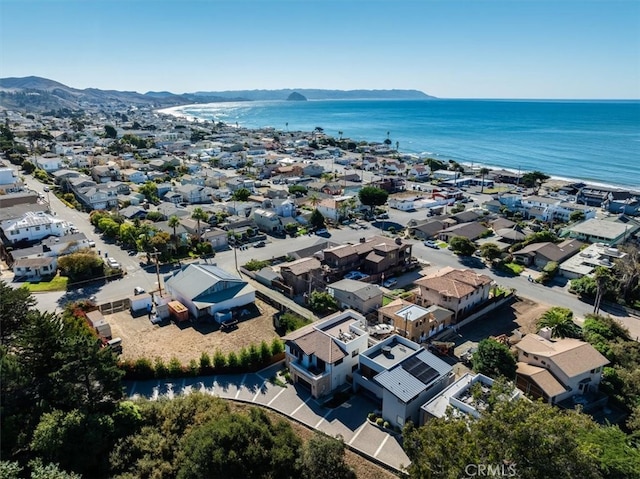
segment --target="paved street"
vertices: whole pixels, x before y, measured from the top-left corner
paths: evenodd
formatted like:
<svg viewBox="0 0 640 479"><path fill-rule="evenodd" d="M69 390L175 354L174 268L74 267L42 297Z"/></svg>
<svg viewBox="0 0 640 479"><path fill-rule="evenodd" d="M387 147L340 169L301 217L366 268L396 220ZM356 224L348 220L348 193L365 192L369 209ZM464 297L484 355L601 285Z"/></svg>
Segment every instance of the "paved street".
<svg viewBox="0 0 640 479"><path fill-rule="evenodd" d="M311 397L307 390L291 385L284 387L273 384L269 381L283 367L281 362L257 373L213 376L178 379L129 382L126 385L128 396L134 398L143 397L154 400L163 397L172 398L176 395L197 391L227 399L235 400L270 408L314 429L335 437L340 435L348 446L397 470L409 464L409 460L402 448L401 442L398 436L389 434L368 422L367 414L376 409L376 405L360 395L351 396L350 400L335 408L327 408Z"/></svg>

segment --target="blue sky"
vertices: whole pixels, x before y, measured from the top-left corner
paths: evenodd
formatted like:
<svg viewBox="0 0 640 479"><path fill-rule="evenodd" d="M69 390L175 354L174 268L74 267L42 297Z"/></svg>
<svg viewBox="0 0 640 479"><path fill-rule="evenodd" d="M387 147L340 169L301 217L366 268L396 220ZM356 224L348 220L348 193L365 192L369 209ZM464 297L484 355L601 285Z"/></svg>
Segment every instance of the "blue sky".
<svg viewBox="0 0 640 479"><path fill-rule="evenodd" d="M0 77L37 75L79 88L94 87L105 89L185 92L248 89L305 88L350 89L417 89L442 98L545 98L640 99L640 0L471 0L343 0L339 1L289 0L0 0Z"/></svg>

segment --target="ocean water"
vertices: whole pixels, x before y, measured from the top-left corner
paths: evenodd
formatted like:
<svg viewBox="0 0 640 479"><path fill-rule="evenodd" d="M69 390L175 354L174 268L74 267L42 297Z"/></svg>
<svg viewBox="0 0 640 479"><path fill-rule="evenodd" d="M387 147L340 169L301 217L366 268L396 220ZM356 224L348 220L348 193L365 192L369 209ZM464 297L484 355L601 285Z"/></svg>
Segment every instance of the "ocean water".
<svg viewBox="0 0 640 479"><path fill-rule="evenodd" d="M337 100L297 102L280 101L224 103L185 106L172 109L177 113L201 119L220 121L249 128L272 127L284 131L310 131L320 126L326 134L361 141L383 141L388 137L401 152L419 154L443 160L454 160L462 163L504 168L522 172L539 170L553 177L580 180L623 187L640 188L640 101L540 101L518 100L436 100Z"/></svg>

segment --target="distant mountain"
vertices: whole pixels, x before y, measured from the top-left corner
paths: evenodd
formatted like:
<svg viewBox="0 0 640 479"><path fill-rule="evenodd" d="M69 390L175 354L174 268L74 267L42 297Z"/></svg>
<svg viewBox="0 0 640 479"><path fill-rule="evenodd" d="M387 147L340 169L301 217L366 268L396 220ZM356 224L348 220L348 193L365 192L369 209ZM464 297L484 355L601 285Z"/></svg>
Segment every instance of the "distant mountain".
<svg viewBox="0 0 640 479"><path fill-rule="evenodd" d="M276 100L286 100L293 93L297 93L305 97L310 100L328 100L351 99L423 99L436 98L417 90L334 90L316 89L282 89L278 90L250 90L228 91L197 92L192 95L196 97L203 96L216 96L226 98L233 96L240 97L253 101Z"/></svg>
<svg viewBox="0 0 640 479"><path fill-rule="evenodd" d="M78 110L88 107L105 106L125 108L132 106L147 106L156 108L188 104L237 101L280 100L299 97L315 100L342 99L423 99L434 98L420 91L414 90L333 90L311 89L253 90L190 93L176 94L166 91L141 93L130 91L102 90L93 88L77 89L49 79L33 76L20 78L0 78L0 109L18 109L41 111L63 109Z"/></svg>
<svg viewBox="0 0 640 479"><path fill-rule="evenodd" d="M297 92L293 92L287 97L287 101L307 101L307 98L303 95Z"/></svg>

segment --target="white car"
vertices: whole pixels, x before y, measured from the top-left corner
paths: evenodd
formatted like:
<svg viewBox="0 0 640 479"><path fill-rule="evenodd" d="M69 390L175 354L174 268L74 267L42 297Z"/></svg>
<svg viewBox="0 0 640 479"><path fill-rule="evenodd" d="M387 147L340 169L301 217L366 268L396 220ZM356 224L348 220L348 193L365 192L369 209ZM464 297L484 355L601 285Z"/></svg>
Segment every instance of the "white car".
<svg viewBox="0 0 640 479"><path fill-rule="evenodd" d="M118 269L121 267L119 263L113 257L109 257L108 259L107 257L107 263L110 268L114 269Z"/></svg>
<svg viewBox="0 0 640 479"><path fill-rule="evenodd" d="M397 280L394 278L389 278L383 282L383 286L386 288L390 288L394 287L397 283Z"/></svg>
<svg viewBox="0 0 640 479"><path fill-rule="evenodd" d="M93 248L97 246L96 245L95 241L91 240L89 240L88 243L89 247Z"/></svg>

